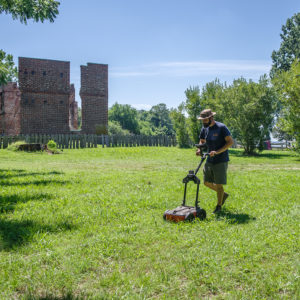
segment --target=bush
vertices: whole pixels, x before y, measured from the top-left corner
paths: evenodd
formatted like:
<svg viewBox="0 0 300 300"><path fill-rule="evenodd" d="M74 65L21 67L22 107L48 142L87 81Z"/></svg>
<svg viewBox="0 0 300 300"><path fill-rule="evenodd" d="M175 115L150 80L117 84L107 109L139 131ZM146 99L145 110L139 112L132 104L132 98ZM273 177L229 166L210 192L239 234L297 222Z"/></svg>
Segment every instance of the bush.
<svg viewBox="0 0 300 300"><path fill-rule="evenodd" d="M47 144L47 149L49 153L49 151L53 154L61 154L62 152L57 149L57 145L55 141L51 140L49 140Z"/></svg>
<svg viewBox="0 0 300 300"><path fill-rule="evenodd" d="M49 140L47 144L47 148L50 149L48 148L53 149L57 149L57 145L55 141L51 140Z"/></svg>

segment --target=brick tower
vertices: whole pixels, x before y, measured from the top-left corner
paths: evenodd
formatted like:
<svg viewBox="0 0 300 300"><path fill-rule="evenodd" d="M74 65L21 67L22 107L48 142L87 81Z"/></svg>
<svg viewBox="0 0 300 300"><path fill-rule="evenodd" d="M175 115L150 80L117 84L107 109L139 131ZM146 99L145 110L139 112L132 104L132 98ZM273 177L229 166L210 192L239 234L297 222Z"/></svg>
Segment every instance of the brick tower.
<svg viewBox="0 0 300 300"><path fill-rule="evenodd" d="M38 133L45 134L70 133L69 122L70 80L70 62L44 59L38 59L19 57L19 86L21 93L21 134L27 134Z"/></svg>
<svg viewBox="0 0 300 300"><path fill-rule="evenodd" d="M103 133L107 129L108 121L108 65L104 64L100 64L88 63L87 66L81 66L81 87L80 92L82 112L82 133L88 134Z"/></svg>

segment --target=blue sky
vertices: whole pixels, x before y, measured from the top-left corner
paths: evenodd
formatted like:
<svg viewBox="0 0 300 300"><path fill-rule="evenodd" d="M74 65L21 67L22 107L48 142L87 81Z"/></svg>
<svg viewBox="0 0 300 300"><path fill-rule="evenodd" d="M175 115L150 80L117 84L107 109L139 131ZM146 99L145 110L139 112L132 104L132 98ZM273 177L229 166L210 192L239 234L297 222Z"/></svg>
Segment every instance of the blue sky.
<svg viewBox="0 0 300 300"><path fill-rule="evenodd" d="M300 11L300 0L253 0L249 1L237 0L85 0L62 0L59 9L59 14L54 23L47 22L41 23L30 22L26 25L12 19L10 15L0 14L1 38L0 49L12 54L17 64L17 56L65 60L71 62L71 82L75 84L76 92L76 100L80 103L79 91L80 87L80 66L89 62L109 64L109 106L116 102L123 104L129 104L139 109L146 109L159 103L166 103L168 107L177 107L185 98L184 92L188 87L197 85L201 87L206 83L216 78L229 83L235 78L242 76L249 79L257 80L260 75L269 72L271 65L271 52L279 48L281 28L288 18Z"/></svg>

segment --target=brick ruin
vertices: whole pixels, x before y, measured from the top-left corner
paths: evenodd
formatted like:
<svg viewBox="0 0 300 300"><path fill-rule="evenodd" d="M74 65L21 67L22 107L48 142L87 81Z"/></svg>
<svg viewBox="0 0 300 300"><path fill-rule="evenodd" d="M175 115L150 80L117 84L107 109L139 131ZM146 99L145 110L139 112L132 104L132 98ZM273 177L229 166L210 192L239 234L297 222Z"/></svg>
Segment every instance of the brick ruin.
<svg viewBox="0 0 300 300"><path fill-rule="evenodd" d="M0 86L0 133L8 135L18 135L21 131L21 116L20 112L21 94L19 89L16 83L11 82L3 87Z"/></svg>
<svg viewBox="0 0 300 300"><path fill-rule="evenodd" d="M26 134L64 134L78 132L78 105L75 99L75 89L73 84L70 84L70 62L62 61L19 57L19 87L14 83L9 83L0 89L0 130L1 134L9 135ZM81 133L90 134L99 133L99 128L107 128L108 120L108 66L101 64L94 64L88 63L87 66L81 66L81 85L80 94L82 106L82 124Z"/></svg>
<svg viewBox="0 0 300 300"><path fill-rule="evenodd" d="M88 63L87 66L81 66L81 84L80 95L82 102L82 132L86 133L90 132L94 130L101 132L102 130L101 126L109 124L108 123L108 76L107 65L103 65L95 64Z"/></svg>

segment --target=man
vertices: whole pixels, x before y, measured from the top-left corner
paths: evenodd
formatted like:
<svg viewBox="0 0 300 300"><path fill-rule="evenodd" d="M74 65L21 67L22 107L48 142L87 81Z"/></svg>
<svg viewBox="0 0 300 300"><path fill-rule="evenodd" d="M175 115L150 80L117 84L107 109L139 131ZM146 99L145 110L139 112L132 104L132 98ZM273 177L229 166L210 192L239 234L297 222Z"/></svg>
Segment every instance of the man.
<svg viewBox="0 0 300 300"><path fill-rule="evenodd" d="M209 155L203 169L204 177L204 185L217 192L217 205L214 211L214 213L220 212L222 206L229 195L224 192L223 185L226 185L227 181L227 170L229 158L228 149L234 142L228 129L224 124L214 120L214 116L216 113L211 111L211 109L205 109L199 114L201 115L197 118L202 121L203 126L200 133L200 140L199 144L207 143ZM196 155L201 155L201 150L197 149Z"/></svg>

